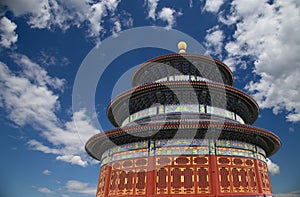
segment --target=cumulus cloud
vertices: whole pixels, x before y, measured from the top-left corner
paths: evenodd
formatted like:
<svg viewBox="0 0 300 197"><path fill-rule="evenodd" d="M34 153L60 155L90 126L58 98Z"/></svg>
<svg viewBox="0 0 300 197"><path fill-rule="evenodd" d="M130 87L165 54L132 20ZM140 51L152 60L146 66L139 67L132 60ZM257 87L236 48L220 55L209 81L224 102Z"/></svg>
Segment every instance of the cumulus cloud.
<svg viewBox="0 0 300 197"><path fill-rule="evenodd" d="M156 19L156 10L158 5L158 1L160 0L149 0L147 1L148 7L148 17L154 20Z"/></svg>
<svg viewBox="0 0 300 197"><path fill-rule="evenodd" d="M224 1L225 0L206 0L205 6L204 6L203 10L208 12L217 13L222 5L223 5Z"/></svg>
<svg viewBox="0 0 300 197"><path fill-rule="evenodd" d="M121 22L117 20L117 21L114 22L114 26L112 30L113 37L114 35L115 37L119 34L117 33L121 31Z"/></svg>
<svg viewBox="0 0 300 197"><path fill-rule="evenodd" d="M76 180L70 180L66 183L65 188L66 188L68 192L74 193L78 193L91 195L95 195L96 193L96 188L95 186L91 186L87 183Z"/></svg>
<svg viewBox="0 0 300 197"><path fill-rule="evenodd" d="M42 188L38 188L38 191L42 193L47 194L53 193L55 192L45 187L40 187Z"/></svg>
<svg viewBox="0 0 300 197"><path fill-rule="evenodd" d="M193 0L189 0L189 7L192 8L193 6Z"/></svg>
<svg viewBox="0 0 300 197"><path fill-rule="evenodd" d="M120 21L122 26L125 27L132 27L134 23L134 19L132 17L130 13L124 12L123 11L122 17L119 17L119 21Z"/></svg>
<svg viewBox="0 0 300 197"><path fill-rule="evenodd" d="M25 15L29 16L27 23L33 28L37 28L41 29L46 28L50 29L52 26L56 26L64 30L68 29L71 24L79 25L82 21L86 20L85 14L88 9L88 1L83 1L79 2L78 0L70 2L69 1L45 0L37 0L39 1L33 0L22 1L14 0L4 0L0 2L7 6L9 10L13 12L15 16L19 17Z"/></svg>
<svg viewBox="0 0 300 197"><path fill-rule="evenodd" d="M275 115L285 110L289 112L286 117L288 121L295 122L300 121L300 86L296 85L300 83L300 39L299 35L300 29L300 21L299 2L295 0L287 1L280 0L272 2L266 0L264 1L257 0L237 1L232 1L231 8L231 13L222 17L227 18L233 18L238 22L230 25L235 25L236 29L234 33L233 38L230 42L226 43L225 48L227 54L226 59L238 65L246 65L252 61L255 67L253 71L259 77L259 81L252 81L245 87L253 96L257 101L261 108L272 108Z"/></svg>
<svg viewBox="0 0 300 197"><path fill-rule="evenodd" d="M174 9L167 7L163 7L158 13L156 12L158 5L159 0L148 0L144 1L147 3L148 16L146 17L150 18L155 21L156 20L158 19L163 21L167 23L166 29L169 30L173 27L176 22L176 17L181 16L182 14L182 12L178 12Z"/></svg>
<svg viewBox="0 0 300 197"><path fill-rule="evenodd" d="M14 54L12 57L17 64L22 67L23 72L22 73L26 78L32 81L33 80L35 84L39 85L40 86L44 86L48 85L56 89L61 89L63 86L65 82L65 80L54 77L50 77L48 74L46 70L41 67L36 63L30 60L27 56L19 54Z"/></svg>
<svg viewBox="0 0 300 197"><path fill-rule="evenodd" d="M37 0L39 1L33 0L22 1L14 0L4 0L0 2L5 5L17 16L26 15L24 14L29 14L28 25L29 23L32 27L39 28L44 28L48 26L49 24L51 14L50 13L50 6L48 0Z"/></svg>
<svg viewBox="0 0 300 197"><path fill-rule="evenodd" d="M220 58L218 59L222 59L222 56L221 56L223 44L224 36L223 31L219 29L219 26L216 26L212 28L208 30L207 29L207 33L205 37L205 46L207 50L207 52L206 50L207 55L214 54L212 55L216 55Z"/></svg>
<svg viewBox="0 0 300 197"><path fill-rule="evenodd" d="M5 16L0 19L0 45L6 48L8 48L12 46L13 44L17 42L18 38L18 36L15 31L17 27L17 25Z"/></svg>
<svg viewBox="0 0 300 197"><path fill-rule="evenodd" d="M30 125L36 129L44 140L40 141L33 139L28 141L29 148L35 150L48 154L52 154L57 155L57 160L68 162L75 165L86 166L88 158L85 153L84 144L91 135L101 132L93 126L91 118L86 113L84 109L73 113L70 121L62 122L56 114L60 109L59 95L51 89L61 89L64 83L62 79L50 77L46 71L37 64L31 61L28 57L20 55L14 56L19 58L15 61L21 68L17 75L10 70L6 64L0 62L0 106L6 110L9 119L19 126ZM84 131L79 136L78 128Z"/></svg>
<svg viewBox="0 0 300 197"><path fill-rule="evenodd" d="M45 175L50 175L52 172L47 169L45 169L42 173Z"/></svg>
<svg viewBox="0 0 300 197"><path fill-rule="evenodd" d="M294 132L296 130L292 127L289 127L289 132Z"/></svg>
<svg viewBox="0 0 300 197"><path fill-rule="evenodd" d="M103 22L103 17L107 16L107 12L109 11L113 15L115 15L115 12L120 1L116 0L111 0L113 1L101 1L91 5L88 14L88 19L90 28L89 29L89 36L94 37L99 37L100 34L105 31L102 24ZM120 23L119 19L117 20L120 24L116 24L116 20L113 23L113 32L112 30L113 35L115 35L114 33L121 31L121 23ZM99 42L99 38L97 41ZM121 18L123 17L118 17Z"/></svg>
<svg viewBox="0 0 300 197"><path fill-rule="evenodd" d="M166 7L164 7L158 14L158 19L163 20L161 21L165 21L167 22L167 26L165 28L168 30L172 29L172 28L174 25L176 21L176 16L181 16L182 14L181 12L177 13L176 12L174 9Z"/></svg>
<svg viewBox="0 0 300 197"><path fill-rule="evenodd" d="M83 161L80 156L68 155L65 155L61 156L57 156L56 159L59 160L71 163L72 164L83 166L83 167L87 165L88 164L87 161Z"/></svg>
<svg viewBox="0 0 300 197"><path fill-rule="evenodd" d="M39 57L37 57L37 62L45 67L50 66L65 66L70 65L70 61L67 57L63 56L61 56L59 52L55 50L47 49L48 50L44 50L40 51Z"/></svg>
<svg viewBox="0 0 300 197"><path fill-rule="evenodd" d="M31 140L27 142L29 143L28 144L29 148L35 150L40 151L47 154L51 153L52 154L60 154L60 151L57 149L49 148L49 147L42 144L42 143L35 140Z"/></svg>
<svg viewBox="0 0 300 197"><path fill-rule="evenodd" d="M101 26L102 20L103 15L106 15L105 5L103 3L99 2L91 6L91 10L89 14L90 14L89 20L90 22L90 35L93 36L98 36L103 29L102 24Z"/></svg>
<svg viewBox="0 0 300 197"><path fill-rule="evenodd" d="M268 169L271 175L279 174L280 173L280 169L279 165L278 165L270 160L271 159L267 159L267 161Z"/></svg>
<svg viewBox="0 0 300 197"><path fill-rule="evenodd" d="M46 87L33 84L28 78L22 77L14 75L4 63L0 62L0 97L3 104L2 106L5 106L8 113L10 119L20 126L22 126L29 122L37 123L45 120L49 120L44 124L49 124L49 121L53 122L57 121L55 115L53 111L58 108L58 96L53 94L53 92Z"/></svg>
<svg viewBox="0 0 300 197"><path fill-rule="evenodd" d="M80 27L83 24L87 24L88 28L88 36L94 37L98 37L101 33L105 32L102 26L103 17L107 16L108 11L113 16L121 0L105 0L97 2L86 0L75 0L71 1L57 0L29 0L25 1L11 0L2 0L0 4L6 6L16 17L26 16L27 22L31 28L45 29L44 28L50 29L55 28L59 28L64 31L68 29L72 26Z"/></svg>
<svg viewBox="0 0 300 197"><path fill-rule="evenodd" d="M118 6L118 4L119 4L121 0L110 0L108 1L104 1L104 2L109 10L113 12L114 11L115 11Z"/></svg>
<svg viewBox="0 0 300 197"><path fill-rule="evenodd" d="M82 111L75 112L72 117L72 120L67 122L63 125L59 125L53 124L45 131L41 134L55 147L60 147L58 148L53 148L46 146L35 140L32 140L28 143L31 149L37 150L45 153L49 153L57 155L56 159L58 160L67 162L75 165L79 165L84 167L88 165L89 158L86 158L84 147L85 143L91 136L101 132L95 128L91 123L90 117L85 114L85 110L80 110ZM85 132L78 133L77 128ZM31 145L34 144L35 146Z"/></svg>

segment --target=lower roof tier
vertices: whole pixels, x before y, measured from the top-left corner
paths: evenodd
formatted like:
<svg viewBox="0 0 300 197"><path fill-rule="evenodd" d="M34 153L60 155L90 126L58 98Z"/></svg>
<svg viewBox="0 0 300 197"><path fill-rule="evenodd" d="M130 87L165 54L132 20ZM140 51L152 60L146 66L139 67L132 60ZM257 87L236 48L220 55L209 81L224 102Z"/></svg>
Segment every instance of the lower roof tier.
<svg viewBox="0 0 300 197"><path fill-rule="evenodd" d="M156 124L140 125L122 128L117 128L104 133L99 133L88 140L85 147L87 152L94 158L100 160L104 152L109 149L119 145L151 139L214 139L240 141L253 144L262 148L266 153L267 158L277 152L281 145L280 139L274 134L268 131L248 125L244 125L236 123L209 120L211 121L189 122L172 121L161 124Z"/></svg>
<svg viewBox="0 0 300 197"><path fill-rule="evenodd" d="M183 81L177 82L163 82L150 84L138 87L127 91L115 98L108 107L107 111L107 115L112 124L117 127L121 126L124 121L133 114L152 107L162 105L184 105L188 104L195 105L202 105L211 106L227 110L236 114L241 117L246 124L252 124L258 117L259 108L255 100L245 93L233 87L215 83L199 81L193 81L191 82Z"/></svg>

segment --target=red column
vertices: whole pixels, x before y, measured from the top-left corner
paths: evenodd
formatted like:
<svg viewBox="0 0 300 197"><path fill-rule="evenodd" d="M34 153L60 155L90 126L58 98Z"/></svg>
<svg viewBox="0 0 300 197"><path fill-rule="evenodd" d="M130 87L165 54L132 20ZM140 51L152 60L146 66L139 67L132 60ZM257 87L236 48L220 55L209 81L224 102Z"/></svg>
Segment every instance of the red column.
<svg viewBox="0 0 300 197"><path fill-rule="evenodd" d="M270 194L273 194L271 183L269 171L268 166L267 168L267 173L268 177L267 177L269 182Z"/></svg>
<svg viewBox="0 0 300 197"><path fill-rule="evenodd" d="M111 165L107 165L107 168L105 180L104 193L104 197L108 197L109 194L110 180L112 168Z"/></svg>
<svg viewBox="0 0 300 197"><path fill-rule="evenodd" d="M98 197L98 193L100 189L99 187L101 179L101 167L100 167L98 181L96 193L96 197ZM105 189L105 186L104 187Z"/></svg>
<svg viewBox="0 0 300 197"><path fill-rule="evenodd" d="M155 156L149 156L148 159L147 175L146 180L146 195L147 197L151 197L155 195L156 179Z"/></svg>
<svg viewBox="0 0 300 197"><path fill-rule="evenodd" d="M219 174L217 162L217 158L216 155L211 155L209 156L210 160L210 167L209 167L211 170L211 180L210 184L211 188L211 193L215 195L213 196L219 196L220 185L219 178Z"/></svg>
<svg viewBox="0 0 300 197"><path fill-rule="evenodd" d="M253 160L256 162L254 162L256 177L257 177L257 181L258 191L261 196L263 194L263 190L261 177L259 168L258 164L258 160L256 159Z"/></svg>

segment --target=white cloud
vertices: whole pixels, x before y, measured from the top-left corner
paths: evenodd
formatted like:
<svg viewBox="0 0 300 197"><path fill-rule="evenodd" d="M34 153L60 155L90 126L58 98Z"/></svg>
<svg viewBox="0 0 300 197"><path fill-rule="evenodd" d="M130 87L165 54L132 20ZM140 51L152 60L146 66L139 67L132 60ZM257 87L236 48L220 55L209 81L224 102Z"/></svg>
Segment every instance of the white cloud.
<svg viewBox="0 0 300 197"><path fill-rule="evenodd" d="M148 17L154 20L156 19L156 10L158 5L158 1L160 0L149 0L147 1L148 5Z"/></svg>
<svg viewBox="0 0 300 197"><path fill-rule="evenodd" d="M53 193L55 192L45 187L41 187L43 188L38 188L38 191L42 193L47 194Z"/></svg>
<svg viewBox="0 0 300 197"><path fill-rule="evenodd" d="M244 62L240 61L238 58L230 57L225 57L227 58L223 60L223 64L224 63L232 70L230 71L234 71L236 70L236 66L237 64L240 65L244 65Z"/></svg>
<svg viewBox="0 0 300 197"><path fill-rule="evenodd" d="M89 163L86 162L91 160L86 157L84 146L85 142L92 136L100 132L100 131L95 128L92 124L90 118L85 114L85 110L80 110L82 111L75 112L72 117L71 121L64 123L64 125L57 125L53 124L49 126L48 130L41 133L54 147L60 147L59 149L42 146L37 146L35 147L31 146L31 148L46 153L50 153L58 155L56 158L58 160L67 162L76 165L85 166ZM78 133L78 129L85 132ZM40 148L43 147L43 149Z"/></svg>
<svg viewBox="0 0 300 197"><path fill-rule="evenodd" d="M296 191L292 191L287 193L282 193L274 194L274 197L300 197L300 190Z"/></svg>
<svg viewBox="0 0 300 197"><path fill-rule="evenodd" d="M236 15L225 15L224 17L222 13L224 12L220 12L218 16L218 18L219 22L220 22L226 25L231 25L235 23L236 23L237 19L238 19Z"/></svg>
<svg viewBox="0 0 300 197"><path fill-rule="evenodd" d="M91 6L91 10L89 14L90 14L89 20L90 24L90 36L99 36L100 33L103 29L102 25L101 27L102 19L102 18L105 14L106 16L106 11L104 3L100 2L97 3Z"/></svg>
<svg viewBox="0 0 300 197"><path fill-rule="evenodd" d="M114 22L114 26L112 31L113 35L113 36L117 36L119 34L117 33L121 31L121 22L117 20L117 21Z"/></svg>
<svg viewBox="0 0 300 197"><path fill-rule="evenodd" d="M19 16L29 14L29 18L28 22L32 27L39 28L43 28L47 27L50 19L50 8L48 0L37 0L39 1L33 0L22 1L16 0L3 0L1 3L8 6L9 9L17 16Z"/></svg>
<svg viewBox="0 0 300 197"><path fill-rule="evenodd" d="M122 28L128 28L133 26L133 23L134 21L130 13L129 13L125 11L121 11L121 12L117 14L117 15L110 19L110 21L113 25L111 29L112 35L113 37L117 37L119 35L118 33L122 31Z"/></svg>
<svg viewBox="0 0 300 197"><path fill-rule="evenodd" d="M108 10L112 13L114 13L120 1L116 0L112 0L114 1L101 1L92 5L91 6L88 15L88 19L90 24L89 35L93 37L97 37L99 36L101 32L105 31L102 25L103 19L103 17L107 15L107 10Z"/></svg>
<svg viewBox="0 0 300 197"><path fill-rule="evenodd" d="M222 5L223 5L224 1L225 0L206 0L206 3L203 9L204 10L208 12L217 13Z"/></svg>
<svg viewBox="0 0 300 197"><path fill-rule="evenodd" d="M111 0L107 1L104 1L106 5L107 8L112 12L114 12L118 6L118 4L122 1L120 0Z"/></svg>
<svg viewBox="0 0 300 197"><path fill-rule="evenodd" d="M83 166L83 167L87 166L88 162L87 164L87 161L83 161L80 156L68 155L64 155L62 156L57 156L56 159L59 160L71 163L71 164Z"/></svg>
<svg viewBox="0 0 300 197"><path fill-rule="evenodd" d="M50 175L52 172L47 169L45 169L42 173L45 175Z"/></svg>
<svg viewBox="0 0 300 197"><path fill-rule="evenodd" d="M62 80L57 78L50 77L45 70L25 56L17 55L20 58L15 62L20 65L21 69L16 76L4 63L0 62L0 106L6 110L9 119L19 126L30 125L35 128L42 138L47 141L43 142L33 139L28 141L28 145L30 149L37 150L47 154L53 154L57 156L57 160L68 162L75 165L86 166L91 159L87 158L84 148L84 143L93 135L100 132L93 126L91 118L86 113L84 109L73 113L70 121L62 122L56 114L60 108L59 95L55 94L50 88L62 88ZM78 129L85 132L78 133Z"/></svg>
<svg viewBox="0 0 300 197"><path fill-rule="evenodd" d="M115 26L114 31L117 33L121 31L121 25L120 21L115 21L114 26L115 24L114 28Z"/></svg>
<svg viewBox="0 0 300 197"><path fill-rule="evenodd" d="M212 55L216 55L220 58L218 59L222 59L222 56L221 56L223 44L224 36L223 31L219 29L219 26L216 26L212 28L208 30L207 29L207 33L205 37L205 44L207 51L206 50L207 55L214 54Z"/></svg>
<svg viewBox="0 0 300 197"><path fill-rule="evenodd" d="M30 140L29 142L28 140L28 145L30 149L35 150L37 150L47 154L60 154L60 151L58 149L54 149L50 148L35 140Z"/></svg>
<svg viewBox="0 0 300 197"><path fill-rule="evenodd" d="M267 3L267 0L244 0L243 3L235 0L236 1L232 1L232 5L237 12L238 15L242 17L248 17L254 14L258 14L256 13L259 12L263 11L264 8L266 3Z"/></svg>
<svg viewBox="0 0 300 197"><path fill-rule="evenodd" d="M167 26L165 28L168 30L170 30L174 25L176 21L176 19L175 21L176 16L180 16L183 14L180 12L176 13L176 11L174 9L166 7L164 7L158 14L158 19L162 20L167 22Z"/></svg>
<svg viewBox="0 0 300 197"><path fill-rule="evenodd" d="M49 121L53 122L57 121L55 115L53 111L58 108L58 96L44 86L40 86L32 84L29 79L23 77L19 77L13 74L6 65L0 62L0 100L6 108L10 119L20 126L22 126L29 122L36 123L42 122L46 119L48 121L43 124L49 124Z"/></svg>
<svg viewBox="0 0 300 197"><path fill-rule="evenodd" d="M132 27L134 22L134 21L130 14L128 13L124 14L123 15L121 18L123 18L121 20L121 24L125 27Z"/></svg>
<svg viewBox="0 0 300 197"><path fill-rule="evenodd" d="M289 127L289 132L294 132L296 130L292 127Z"/></svg>
<svg viewBox="0 0 300 197"><path fill-rule="evenodd" d="M88 1L83 1L75 0L71 2L70 1L52 0L29 0L25 1L11 0L5 0L1 2L1 3L7 6L9 10L13 12L15 16L19 17L27 15L27 23L33 28L37 28L41 29L46 28L50 29L54 26L57 26L63 30L68 29L71 25L75 25L79 26L81 22L87 19L86 14L89 6Z"/></svg>
<svg viewBox="0 0 300 197"><path fill-rule="evenodd" d="M40 28L38 29L48 28L50 29L52 25L56 25L65 30L68 28L68 25L63 21L68 19L70 17L64 13L66 17L61 17L61 14L63 14L63 9L60 8L59 5L58 1L54 0L37 0L39 1L33 0L22 1L14 0L4 0L1 4L7 5L10 10L16 15L14 16L22 16L26 15L29 16L28 19L27 23L33 28ZM66 18L63 20L61 19Z"/></svg>
<svg viewBox="0 0 300 197"><path fill-rule="evenodd" d="M1 3L8 6L11 11L17 16L18 16L30 13L36 13L41 12L41 8L45 6L44 5L48 3L46 0L29 0L25 1L13 0L2 0L2 2Z"/></svg>
<svg viewBox="0 0 300 197"><path fill-rule="evenodd" d="M27 79L32 80L39 86L44 86L48 85L56 89L61 89L63 86L65 82L65 80L54 77L54 78L49 76L46 70L42 68L36 63L31 61L27 56L18 54L14 54L13 57L13 58L18 65L22 67L23 71L23 73Z"/></svg>
<svg viewBox="0 0 300 197"><path fill-rule="evenodd" d="M189 0L189 7L192 8L193 6L193 0Z"/></svg>
<svg viewBox="0 0 300 197"><path fill-rule="evenodd" d="M1 37L0 43L3 47L8 48L12 45L17 42L18 38L18 36L15 31L17 27L17 25L6 17L2 17L0 20L0 39Z"/></svg>
<svg viewBox="0 0 300 197"><path fill-rule="evenodd" d="M279 174L280 173L280 169L279 165L278 165L270 160L271 159L267 159L267 163L269 172L271 175Z"/></svg>
<svg viewBox="0 0 300 197"><path fill-rule="evenodd" d="M245 88L253 94L253 96L257 101L261 108L272 108L275 115L285 110L289 112L286 117L288 121L295 122L300 121L300 86L296 85L300 83L300 39L299 35L300 29L300 22L299 1L288 1L278 0L271 4L266 1L254 0L256 1L248 0L247 2L233 1L230 14L225 18L236 18L238 22L235 24L236 30L233 36L233 40L227 43L225 47L228 55L225 59L234 60L236 64L243 62L246 65L245 59L251 60L246 63L254 61L254 73L260 77L258 81L251 81Z"/></svg>
<svg viewBox="0 0 300 197"><path fill-rule="evenodd" d="M55 50L47 49L49 50L44 50L40 51L39 57L37 58L37 62L44 67L51 66L61 66L61 67L65 66L70 65L70 61L67 57L63 56L59 56L61 55Z"/></svg>
<svg viewBox="0 0 300 197"><path fill-rule="evenodd" d="M91 195L95 195L96 193L96 186L91 186L87 183L82 182L75 180L70 180L66 183L65 188L66 188L68 192L75 193L87 194Z"/></svg>
<svg viewBox="0 0 300 197"><path fill-rule="evenodd" d="M105 32L102 26L103 17L107 16L107 13L110 12L113 16L121 0L105 0L94 3L93 1L87 0L75 0L71 1L57 0L29 0L25 1L11 0L4 0L0 2L0 5L5 5L15 16L19 17L26 16L27 23L29 24L31 28L37 28L41 29L48 28L48 29L57 28L57 27L64 31L68 29L72 26L80 27L83 24L88 24L88 36L94 37L98 37L100 34Z"/></svg>

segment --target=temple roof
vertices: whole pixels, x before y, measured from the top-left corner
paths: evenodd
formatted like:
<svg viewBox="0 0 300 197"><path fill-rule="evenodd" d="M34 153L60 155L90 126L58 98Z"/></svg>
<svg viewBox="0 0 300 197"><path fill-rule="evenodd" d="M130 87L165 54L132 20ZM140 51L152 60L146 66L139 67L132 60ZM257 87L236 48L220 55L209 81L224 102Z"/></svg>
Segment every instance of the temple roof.
<svg viewBox="0 0 300 197"><path fill-rule="evenodd" d="M140 125L123 128L117 128L104 133L101 133L94 136L86 143L86 150L93 158L100 160L103 153L107 150L118 145L150 139L171 139L175 138L192 139L196 138L199 139L210 138L215 139L217 136L217 139L236 140L254 144L262 148L266 151L266 156L269 157L278 151L281 145L280 139L274 134L268 131L248 125L244 125L231 122L214 121L208 120L210 121L188 122L169 121L163 124L156 124ZM149 136L147 137L140 137L142 136Z"/></svg>
<svg viewBox="0 0 300 197"><path fill-rule="evenodd" d="M233 75L230 69L223 63L216 59L209 57L196 54L169 54L171 55L160 56L156 58L150 60L141 65L135 72L132 78L132 83L133 87L144 84L151 83L168 76L177 75L191 75L203 77L215 82L222 83L229 85L233 85Z"/></svg>
<svg viewBox="0 0 300 197"><path fill-rule="evenodd" d="M167 105L170 104L201 104L215 107L224 108L239 115L244 120L246 124L252 124L258 117L259 108L254 99L253 99L245 93L239 90L227 85L205 82L193 81L195 82L178 81L180 82L163 82L145 85L125 92L114 99L107 108L107 115L109 119L115 127L121 126L122 122L130 115L141 110L149 108L155 104Z"/></svg>

